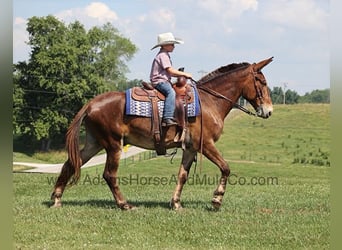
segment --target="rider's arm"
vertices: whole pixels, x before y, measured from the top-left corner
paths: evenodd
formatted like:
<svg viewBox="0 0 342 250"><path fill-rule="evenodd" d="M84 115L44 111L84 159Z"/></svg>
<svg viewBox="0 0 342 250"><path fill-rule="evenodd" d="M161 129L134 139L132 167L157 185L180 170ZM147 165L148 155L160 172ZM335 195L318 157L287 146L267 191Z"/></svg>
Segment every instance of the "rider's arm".
<svg viewBox="0 0 342 250"><path fill-rule="evenodd" d="M189 73L183 72L173 68L174 67L169 67L167 68L166 69L166 70L170 75L174 77L183 76L187 78L192 78L192 75Z"/></svg>

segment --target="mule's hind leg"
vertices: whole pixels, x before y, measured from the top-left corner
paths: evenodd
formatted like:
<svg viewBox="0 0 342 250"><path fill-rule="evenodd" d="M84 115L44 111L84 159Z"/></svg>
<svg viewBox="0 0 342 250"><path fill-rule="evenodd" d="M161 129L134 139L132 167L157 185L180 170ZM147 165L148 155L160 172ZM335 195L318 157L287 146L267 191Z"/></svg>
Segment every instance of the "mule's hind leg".
<svg viewBox="0 0 342 250"><path fill-rule="evenodd" d="M54 202L55 203L51 206L54 207L61 207L62 204L61 199L66 186L68 183L70 179L74 174L75 172L75 168L71 164L69 160L69 158L64 164L62 168L61 172L55 184L53 193L51 194L51 198ZM80 154L81 152L82 165L86 163L90 159L99 152L102 148L93 138L90 134L87 134L86 138L86 142L84 147L81 151Z"/></svg>
<svg viewBox="0 0 342 250"><path fill-rule="evenodd" d="M51 195L51 200L55 201L54 202L54 204L50 207L60 207L62 206L62 202L61 201L62 195L66 186L69 181L69 180L74 173L75 172L68 159L64 164L62 168L61 172L55 184L53 193Z"/></svg>
<svg viewBox="0 0 342 250"><path fill-rule="evenodd" d="M170 204L171 208L177 210L182 208L180 200L181 194L183 187L186 182L187 181L189 172L196 155L196 151L192 151L188 149L187 149L183 151L182 160L179 170L178 175L177 185L172 197L171 200Z"/></svg>
<svg viewBox="0 0 342 250"><path fill-rule="evenodd" d="M103 176L111 191L118 207L124 210L129 210L134 208L132 205L128 204L121 192L119 187L119 183L117 175L118 168L121 155L121 144L118 143L113 149L107 149L107 159Z"/></svg>

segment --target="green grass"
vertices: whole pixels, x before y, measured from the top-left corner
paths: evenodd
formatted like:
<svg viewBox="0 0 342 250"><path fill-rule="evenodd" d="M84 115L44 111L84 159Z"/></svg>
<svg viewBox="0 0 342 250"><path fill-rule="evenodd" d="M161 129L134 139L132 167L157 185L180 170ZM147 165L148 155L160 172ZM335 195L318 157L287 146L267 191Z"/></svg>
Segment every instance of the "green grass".
<svg viewBox="0 0 342 250"><path fill-rule="evenodd" d="M24 162L43 163L51 163L51 164L64 162L67 156L67 154L65 150L61 151L53 151L48 153L40 152L33 153L32 155L24 154L26 153L13 152L13 161L16 162Z"/></svg>
<svg viewBox="0 0 342 250"><path fill-rule="evenodd" d="M300 105L276 105L272 117L266 120L239 114L234 116L226 122L226 128L217 145L221 150L226 158L238 160L260 161L264 162L285 164L298 163L309 165L326 166L330 166L330 104L302 104Z"/></svg>
<svg viewBox="0 0 342 250"><path fill-rule="evenodd" d="M177 154L172 165L164 156L146 161L122 164L119 173L122 179L121 188L128 201L139 207L134 211L120 211L114 204L110 191L101 178L103 166L84 169L78 185L67 189L63 197L63 209L49 209L49 197L53 187L53 180L59 175L53 174L29 174L13 173L14 199L13 203L14 221L14 247L24 249L328 249L330 237L330 167L326 164L316 164L310 160L302 163L293 163L298 154L308 159L323 159L321 155L309 154L320 149L327 154L329 161L329 121L327 112L329 105L299 105L297 106L276 106L274 116L268 120L257 119L241 114L236 115L226 122L225 132L218 145L224 156L230 163L232 173L222 207L218 212L212 211L210 203L212 193L216 186L216 178L219 174L217 167L204 158L201 170L198 165L195 173L192 169L189 181L183 190L182 202L185 209L180 212L170 210L168 202L175 187L175 179L180 159ZM253 186L251 180L260 182Z"/></svg>

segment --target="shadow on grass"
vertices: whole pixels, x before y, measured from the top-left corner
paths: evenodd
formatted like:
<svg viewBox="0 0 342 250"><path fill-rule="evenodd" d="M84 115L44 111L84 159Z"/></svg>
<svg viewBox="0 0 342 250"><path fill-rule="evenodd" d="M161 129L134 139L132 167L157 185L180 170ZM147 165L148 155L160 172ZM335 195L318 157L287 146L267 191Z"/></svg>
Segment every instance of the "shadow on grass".
<svg viewBox="0 0 342 250"><path fill-rule="evenodd" d="M98 208L115 209L119 209L113 200L95 199L87 200L80 201L74 200L68 200L62 201L63 207L74 206L79 206L81 207L85 206ZM138 208L156 208L171 209L170 203L165 201L146 200L144 201L127 201L132 205ZM184 208L195 209L203 209L211 212L211 211L215 212L216 210L211 207L209 203L202 201L183 201L182 204ZM47 207L50 207L54 203L51 201L45 201L41 203Z"/></svg>
<svg viewBox="0 0 342 250"><path fill-rule="evenodd" d="M101 208L106 208L110 209L117 208L119 209L114 201L112 200L90 199L92 200L77 201L76 199L75 201L67 200L62 201L63 207L72 206L85 206ZM138 208L140 207L153 208L159 208L157 207L164 208L170 208L169 204L168 202L152 201L128 201L129 203L130 204ZM45 201L41 203L49 208L54 203L51 201Z"/></svg>
<svg viewBox="0 0 342 250"><path fill-rule="evenodd" d="M102 208L106 208L110 209L112 208L116 208L116 204L111 200L103 200L97 199L94 199L90 200L82 200L84 201L76 200L64 200L62 201L63 207L74 206L81 206L79 207L85 206ZM45 201L41 203L47 207L51 207L49 206L53 205L53 201Z"/></svg>

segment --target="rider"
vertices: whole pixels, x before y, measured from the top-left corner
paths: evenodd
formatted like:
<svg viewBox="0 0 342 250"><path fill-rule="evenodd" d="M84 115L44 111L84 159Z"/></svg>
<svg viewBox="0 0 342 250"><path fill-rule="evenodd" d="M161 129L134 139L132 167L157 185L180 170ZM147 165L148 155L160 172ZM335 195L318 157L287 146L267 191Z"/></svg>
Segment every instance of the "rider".
<svg viewBox="0 0 342 250"><path fill-rule="evenodd" d="M183 76L187 78L192 78L191 74L174 69L172 65L171 59L169 54L174 50L175 44L183 44L184 42L180 39L174 37L172 33L168 32L169 33L163 33L158 35L157 39L158 43L150 50L152 50L158 47L161 47L158 53L154 59L152 64L150 76L150 80L155 89L156 89L165 95L164 111L163 112L162 126L168 126L177 125L177 123L174 119L175 101L175 92L172 86L171 77L176 77Z"/></svg>

